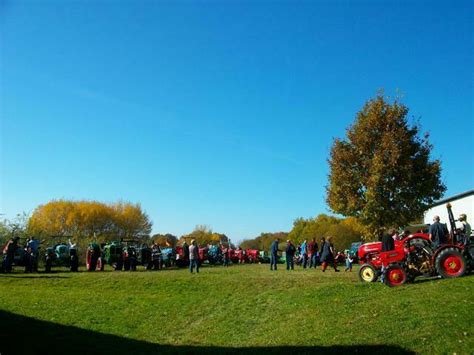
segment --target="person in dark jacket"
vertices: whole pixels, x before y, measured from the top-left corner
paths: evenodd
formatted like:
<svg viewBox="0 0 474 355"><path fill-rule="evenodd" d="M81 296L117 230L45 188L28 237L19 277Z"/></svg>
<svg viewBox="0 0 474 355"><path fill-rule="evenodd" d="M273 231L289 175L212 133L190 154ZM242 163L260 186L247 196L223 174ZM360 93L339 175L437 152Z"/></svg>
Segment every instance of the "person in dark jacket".
<svg viewBox="0 0 474 355"><path fill-rule="evenodd" d="M433 224L430 225L429 230L429 235L433 245L433 249L439 246L448 242L448 237L449 233L446 224L444 224L440 223L440 217L438 216L434 216L433 220Z"/></svg>
<svg viewBox="0 0 474 355"><path fill-rule="evenodd" d="M397 231L393 228L388 231L388 233L384 234L382 238L382 245L381 252L385 252L390 251L395 249L395 244L393 236L396 235ZM386 268L389 265L384 265L382 262L381 275L380 281L383 283L384 281L384 272Z"/></svg>
<svg viewBox="0 0 474 355"><path fill-rule="evenodd" d="M294 257L296 250L295 246L294 246L290 240L287 240L287 246L285 251L286 253L286 269L289 270L294 270Z"/></svg>
<svg viewBox="0 0 474 355"><path fill-rule="evenodd" d="M316 268L318 252L318 245L315 239L316 238L313 238L309 245L310 261L310 268L314 267L315 268Z"/></svg>
<svg viewBox="0 0 474 355"><path fill-rule="evenodd" d="M334 255L335 254L334 247L332 243L332 237L330 236L328 237L327 237L322 249L321 259L322 265L322 270L324 273L326 269L328 265L328 264L332 264L336 273L340 271L337 268L337 266Z"/></svg>
<svg viewBox="0 0 474 355"><path fill-rule="evenodd" d="M228 267L229 265L231 250L230 244L228 247L223 249L223 263L224 267Z"/></svg>
<svg viewBox="0 0 474 355"><path fill-rule="evenodd" d="M185 261L188 261L189 259L189 246L186 242L186 240L184 240L182 246Z"/></svg>
<svg viewBox="0 0 474 355"><path fill-rule="evenodd" d="M396 234L396 230L394 229L390 229L388 233L389 234L384 234L382 238L382 246L381 251L383 252L390 251L395 249L395 245L393 236Z"/></svg>
<svg viewBox="0 0 474 355"><path fill-rule="evenodd" d="M8 241L3 250L3 266L4 272L8 273L12 271L12 267L14 259L14 255L16 250L18 246L19 237L13 237Z"/></svg>
<svg viewBox="0 0 474 355"><path fill-rule="evenodd" d="M161 247L155 242L154 242L151 249L151 254L152 266L153 270L158 270L161 268L162 264L160 259L161 259L162 254Z"/></svg>
<svg viewBox="0 0 474 355"><path fill-rule="evenodd" d="M323 250L325 243L326 239L325 241L325 237L322 237L320 243L320 249L319 253L320 257L321 258L323 251Z"/></svg>
<svg viewBox="0 0 474 355"><path fill-rule="evenodd" d="M277 266L278 254L279 249L278 248L279 240L277 237L272 243L270 249L270 270L277 270Z"/></svg>

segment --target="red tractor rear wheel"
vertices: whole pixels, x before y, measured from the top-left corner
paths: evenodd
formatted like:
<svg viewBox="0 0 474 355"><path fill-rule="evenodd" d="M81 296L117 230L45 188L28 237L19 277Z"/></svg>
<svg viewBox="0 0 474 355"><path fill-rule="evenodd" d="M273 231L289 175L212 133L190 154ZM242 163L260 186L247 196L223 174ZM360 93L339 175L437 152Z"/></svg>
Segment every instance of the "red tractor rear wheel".
<svg viewBox="0 0 474 355"><path fill-rule="evenodd" d="M394 264L387 267L384 272L384 283L389 286L392 287L400 286L404 284L407 280L407 275L403 267L397 264Z"/></svg>
<svg viewBox="0 0 474 355"><path fill-rule="evenodd" d="M458 249L454 248L448 248L441 251L437 257L435 263L436 269L440 276L444 278L451 278L463 276L466 271L466 261L463 255Z"/></svg>

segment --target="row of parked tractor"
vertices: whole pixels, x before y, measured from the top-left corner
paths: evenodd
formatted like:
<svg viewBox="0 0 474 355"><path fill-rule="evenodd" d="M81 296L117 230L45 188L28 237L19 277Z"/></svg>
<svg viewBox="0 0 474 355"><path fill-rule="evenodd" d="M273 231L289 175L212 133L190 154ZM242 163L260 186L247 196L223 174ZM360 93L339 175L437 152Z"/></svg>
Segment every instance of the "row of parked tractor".
<svg viewBox="0 0 474 355"><path fill-rule="evenodd" d="M134 271L140 266L148 270L157 270L166 267L185 267L189 265L189 251L186 243L175 247L161 247L155 244L150 246L138 240L118 240L101 243L95 242L89 244L86 251L85 262L87 271L101 271L108 265L115 270ZM0 272L10 272L14 266L24 268L26 272L37 272L41 256L39 252L40 241L33 238L27 239L25 243L19 238L12 238L3 249L3 257ZM201 264L206 263L213 265L223 264L226 256L230 263L269 263L269 257L266 252L253 249L232 248L221 245L210 245L199 248L199 260ZM73 271L78 271L79 262L77 246L69 241L58 241L45 249L43 256L44 268L45 272L51 272L54 267L66 267ZM280 263L285 263L285 258L281 257Z"/></svg>
<svg viewBox="0 0 474 355"><path fill-rule="evenodd" d="M128 241L115 241L101 244L93 243L88 246L86 257L86 267L88 271L99 271L104 270L104 265L109 265L115 270L135 271L138 266L142 266L148 270L156 270L165 267L185 267L189 265L189 256L188 245L185 243L179 246L173 247L161 247L155 244L151 245L130 240ZM213 265L223 264L226 252L230 262L235 263L256 263L269 262L269 258L265 252L250 249L244 250L240 248L236 249L225 247L221 245L210 245L203 247L199 247L199 260L201 264L206 263Z"/></svg>
<svg viewBox="0 0 474 355"><path fill-rule="evenodd" d="M361 265L359 272L359 279L364 282L375 282L381 277L388 286L398 286L411 281L420 276L451 278L463 276L467 272L474 269L474 238L456 227L450 205L448 205L448 213L451 230L448 242L440 245L434 244L427 232L406 233L395 240L393 250L382 251L382 242L375 242L362 244L354 243L353 247L357 250L357 259ZM91 272L104 270L105 265L109 265L115 270L135 271L139 265L149 270L175 266L182 267L189 265L189 253L187 244L174 247L161 247L155 244L150 246L135 240L122 240L103 243L92 243L88 245L86 253L86 269ZM269 256L266 252L253 249L232 248L221 245L210 245L199 248L199 262L213 265L224 264L225 260L232 263L269 263ZM10 272L13 266L24 267L26 272L38 272L39 252L39 241L33 238L22 244L19 238L12 238L3 249L3 255L0 272ZM53 267L69 267L71 271L78 271L79 261L76 245L69 242L56 243L45 249L44 258L45 271L50 272ZM286 256L282 255L278 261L284 264ZM348 250L346 255L351 255L355 250ZM337 259L344 254L339 253L335 261L344 262Z"/></svg>

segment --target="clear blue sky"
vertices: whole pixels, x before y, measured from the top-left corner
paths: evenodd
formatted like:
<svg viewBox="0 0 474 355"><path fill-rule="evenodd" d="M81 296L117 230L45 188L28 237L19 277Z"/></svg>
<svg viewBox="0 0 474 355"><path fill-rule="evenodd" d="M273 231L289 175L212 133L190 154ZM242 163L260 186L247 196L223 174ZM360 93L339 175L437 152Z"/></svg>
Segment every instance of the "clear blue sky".
<svg viewBox="0 0 474 355"><path fill-rule="evenodd" d="M341 137L363 103L382 87L389 96L402 91L411 116L419 118L424 130L430 131L435 157L443 160L443 179L450 195L473 189L473 25L474 3L470 1L59 1L22 1L0 0L1 32L1 211L10 217L21 211L31 212L37 205L58 198L93 199L110 202L122 199L141 203L154 222L154 232L169 232L179 235L191 231L196 224L206 224L236 240L253 237L264 231L289 230L295 217L310 217L326 211L325 192L328 170L326 161L333 137Z"/></svg>

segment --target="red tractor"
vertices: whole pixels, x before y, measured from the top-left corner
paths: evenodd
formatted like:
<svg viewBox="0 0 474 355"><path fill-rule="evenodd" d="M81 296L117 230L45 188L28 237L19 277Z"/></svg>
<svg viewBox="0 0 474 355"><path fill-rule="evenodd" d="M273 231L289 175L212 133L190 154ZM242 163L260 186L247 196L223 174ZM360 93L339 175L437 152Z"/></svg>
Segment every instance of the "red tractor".
<svg viewBox="0 0 474 355"><path fill-rule="evenodd" d="M395 249L391 251L381 252L381 242L367 243L360 246L357 254L362 265L359 271L359 279L365 282L375 282L384 267L384 282L390 286L397 286L412 281L418 276L432 276L439 275L444 278L460 277L468 270L474 266L474 246L468 237L461 235L460 231L456 230L454 217L452 217L451 206L448 204L448 211L451 227L451 233L449 242L434 249L427 233L416 233L405 237L401 240L395 242Z"/></svg>
<svg viewBox="0 0 474 355"><path fill-rule="evenodd" d="M175 250L176 254L176 260L175 262L176 266L181 267L185 267L189 265L189 252L186 247L180 246L176 246Z"/></svg>
<svg viewBox="0 0 474 355"><path fill-rule="evenodd" d="M408 236L399 241L395 241L395 249L387 252L381 252L381 242L364 244L359 249L358 256L362 265L359 271L359 277L361 281L368 282L375 282L380 274L384 265L384 282L390 286L397 286L403 284L408 281L412 281L418 276L430 276L439 275L445 278L449 278L462 276L465 272L468 264L462 246L454 244L445 244L435 249L432 248L432 244L428 234L417 233Z"/></svg>
<svg viewBox="0 0 474 355"><path fill-rule="evenodd" d="M231 252L230 259L234 264L242 264L248 262L247 254L246 253L242 248L239 248L235 250L231 250L234 252Z"/></svg>
<svg viewBox="0 0 474 355"><path fill-rule="evenodd" d="M208 247L199 247L198 252L199 256L199 260L200 264L202 264L206 261L208 260Z"/></svg>
<svg viewBox="0 0 474 355"><path fill-rule="evenodd" d="M260 258L259 250L255 249L247 249L246 252L247 258L249 263L259 263L259 256Z"/></svg>
<svg viewBox="0 0 474 355"><path fill-rule="evenodd" d="M187 267L189 264L189 250L184 250L186 249L181 246L176 246L175 250L176 252L176 265L179 267ZM208 248L206 247L199 247L198 251L199 257L199 261L201 264L205 261L208 260Z"/></svg>

